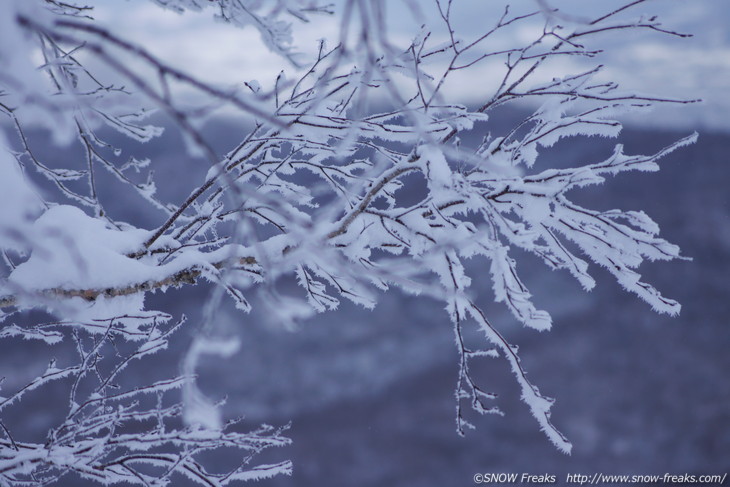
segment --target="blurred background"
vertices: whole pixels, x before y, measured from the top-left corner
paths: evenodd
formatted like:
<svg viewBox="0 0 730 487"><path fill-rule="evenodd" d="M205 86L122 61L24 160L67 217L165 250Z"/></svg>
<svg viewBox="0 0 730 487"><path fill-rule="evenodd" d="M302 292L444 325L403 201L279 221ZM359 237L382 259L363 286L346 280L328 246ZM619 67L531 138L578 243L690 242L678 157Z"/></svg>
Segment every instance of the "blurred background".
<svg viewBox="0 0 730 487"><path fill-rule="evenodd" d="M514 255L539 308L551 312L555 325L548 334L525 330L493 298L485 260L472 262L473 290L490 319L513 344L519 345L523 366L543 394L557 399L551 420L574 444L572 456L561 455L544 437L525 405L509 369L500 359L483 359L474 371L484 389L499 393L498 403L506 416L467 417L478 427L463 438L456 435L454 391L459 369L452 325L439 303L396 293L386 294L372 313L345 302L337 312L319 315L292 331L272 321L261 306L244 316L228 302L218 314L218 333L240 338L241 348L233 357L209 359L200 370L200 386L213 399L228 397L223 411L227 417L244 415L251 427L263 422L275 425L290 423L291 447L266 452L262 461L293 460L294 476L260 482L268 486L472 486L475 472L557 473L559 483L566 473L651 474L722 474L730 470L730 300L728 296L730 265L730 95L730 12L724 0L661 1L648 2L642 9L661 15L667 27L696 35L691 39L642 34L605 37L607 76L621 81L624 86L662 95L705 99L702 105L668 107L652 114L630 117L619 140L572 139L557 144L537 162L543 167L566 167L603 160L618 141L628 154L650 154L697 129L700 141L662 160L660 173L626 175L570 195L592 208L642 209L661 225L663 238L679 245L692 261L664 262L639 269L662 293L683 303L682 313L676 319L656 314L644 303L625 291L597 266L590 267L599 284L588 294L569 275L550 271L540 262L525 255ZM210 15L163 13L152 2L132 1L100 5L98 17L116 31L144 44L162 57L210 77L271 83L283 63L264 51L255 33L212 22ZM188 194L190 178L201 180L207 171L205 164L189 158L173 129L143 147L126 145L124 151L153 159L162 200L178 201ZM196 328L209 287L189 287L152 296L149 307L189 318L169 353L152 358L155 373L174 372ZM159 217L117 195L105 202L115 217L148 229L159 225ZM204 131L222 153L233 147L246 131L234 121L223 117L211 120ZM0 342L1 375L12 375L36 353L32 345L16 346ZM51 419L46 396L29 395L23 415L33 415L32 427L42 432ZM525 116L523 112L507 111L490 121L490 131L506 132ZM548 3L579 15L596 15L598 2L554 1ZM299 44L313 47L317 38L328 35L327 28L303 25ZM462 12L465 29L483 27L481 18L468 20L468 7ZM409 36L408 29L417 19L392 26L394 35ZM393 2L393 18L403 18L401 2ZM469 103L468 88L454 94Z"/></svg>
<svg viewBox="0 0 730 487"><path fill-rule="evenodd" d="M588 294L568 275L547 270L541 262L526 255L514 255L539 308L548 310L554 318L554 330L543 334L522 328L494 299L488 278L486 261L472 262L473 292L501 332L518 347L530 380L556 401L551 420L574 444L572 456L560 454L537 428L504 361L484 358L474 373L486 390L497 392L505 416L468 416L478 428L462 438L456 434L454 393L459 365L452 327L440 303L395 293L384 295L373 313L346 303L337 312L319 315L291 332L272 322L259 305L251 315L242 315L231 306L219 314L222 332L241 338L241 350L229 359L212 358L201 370L201 386L213 398L227 397L226 416L244 415L253 423L285 424L291 420L293 445L285 453L295 462L294 479L277 478L264 485L438 486L471 484L475 472L518 472L563 474L600 472L621 474L724 473L730 466L730 341L728 283L730 268L730 194L727 190L730 135L704 130L697 144L665 158L660 173L627 175L573 196L592 208L643 209L661 224L664 238L679 245L692 261L665 262L641 268L645 278L684 306L678 318L655 314L646 304L621 289L607 272L591 267L599 285ZM603 158L613 142L598 143L588 139L568 141L548 154L558 166ZM650 153L680 137L685 133L629 127L620 139L631 153ZM187 289L160 297L196 321L202 290Z"/></svg>

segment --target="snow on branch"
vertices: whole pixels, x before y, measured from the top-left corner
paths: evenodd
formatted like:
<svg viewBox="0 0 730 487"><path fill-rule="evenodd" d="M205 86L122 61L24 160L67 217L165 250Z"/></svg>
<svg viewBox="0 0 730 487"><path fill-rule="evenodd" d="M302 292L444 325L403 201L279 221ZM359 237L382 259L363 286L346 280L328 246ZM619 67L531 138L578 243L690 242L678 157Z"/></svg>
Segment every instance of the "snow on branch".
<svg viewBox="0 0 730 487"><path fill-rule="evenodd" d="M487 356L506 360L540 429L561 452L570 452L571 444L550 421L552 402L529 381L515 349L487 317L483 303L493 298L528 328L546 332L554 324L548 310L536 308L515 257L517 248L537 256L550 269L568 271L587 291L595 286L591 265L606 267L620 285L661 313L678 314L681 306L644 281L639 272L643 261L682 259L679 248L659 237L659 226L640 210L584 208L570 198L622 172L658 170L660 158L697 140L695 133L649 155L627 155L619 143L605 158L558 169L547 166L546 149L578 137L618 138L623 114L663 103L682 104L696 102L624 91L616 81L605 81L600 37L638 28L660 35L682 36L653 17L631 18L638 0L590 19L574 18L543 1L503 8L479 33L460 23L457 9L478 8L447 0L424 4L425 24L406 41L388 31L386 2L345 0L341 8L305 0L232 1L154 0L163 8L214 12L222 21L261 33L263 45L279 55L283 71L269 86L237 80L203 81L195 66L179 69L147 46L96 20L93 8L48 0L0 1L0 113L10 130L0 141L0 207L7 209L0 224L2 340L40 340L50 347L73 342L77 361L48 369L0 400L0 482L9 485L46 485L69 474L107 484L162 485L178 473L202 485L221 485L291 472L290 462L256 466L251 460L261 449L288 444L283 428L263 427L242 433L237 422L224 425L184 413L188 399L215 408L193 385L198 350L192 345L184 374L126 388L117 383L130 364L167 349L169 336L184 323L171 324L171 313L146 309L145 297L208 280L218 289L206 307L206 341L218 308L217 294L227 293L241 310L250 311L254 292L286 324L313 313L336 310L342 297L368 309L376 305L380 293L395 289L441 300L454 327L460 369L456 391L458 433L470 427L461 407L466 400L478 414L503 413L470 364ZM2 415L52 383L68 385L67 415L42 444L19 439ZM126 143L143 150L164 131L149 120L154 110L162 114L152 120L181 135L188 157L209 164L204 178L178 170L173 182L154 174L166 162L152 150L147 157L131 156ZM201 125L223 107L241 118L242 139L223 154ZM300 23L317 22L332 15L338 17L336 36L315 46L296 46L294 32ZM244 460L224 475L207 470L200 453L216 448L237 450ZM461 332L468 322L476 323L486 339L485 348L468 348ZM472 103L458 97L460 79L480 80L486 72L499 74L494 84L471 81ZM145 223L123 221L112 202L119 198L145 216ZM475 296L470 286L475 279L490 279L494 296ZM43 324L25 322L29 310L43 310L56 318ZM527 115L510 127L499 119L506 107ZM173 183L184 197L169 201L157 187ZM50 131L57 148L52 157L44 147L43 130ZM279 283L288 276L300 286L299 295ZM533 36L520 45L512 35L516 28ZM567 65L575 68L547 77Z"/></svg>

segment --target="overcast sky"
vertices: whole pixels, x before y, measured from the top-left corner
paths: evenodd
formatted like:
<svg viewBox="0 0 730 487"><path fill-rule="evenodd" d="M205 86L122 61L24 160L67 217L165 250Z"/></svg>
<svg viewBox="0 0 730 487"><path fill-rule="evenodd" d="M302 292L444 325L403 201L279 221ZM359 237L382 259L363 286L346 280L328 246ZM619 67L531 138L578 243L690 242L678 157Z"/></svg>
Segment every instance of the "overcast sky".
<svg viewBox="0 0 730 487"><path fill-rule="evenodd" d="M635 11L637 16L642 13L658 14L667 28L694 34L691 39L681 39L650 32L631 34L607 35L597 41L606 53L600 61L608 67L604 77L619 81L624 87L664 96L705 99L704 104L688 108L666 107L651 117L643 117L635 122L683 128L730 130L730 11L727 0L653 0ZM146 46L161 57L209 81L230 85L255 79L265 86L271 83L283 68L294 74L292 67L264 47L256 30L252 28L239 29L213 20L212 11L181 14L163 10L148 0L131 0L124 2L97 1L97 17L115 31ZM313 52L319 38L335 38L338 26L333 20L323 19L307 24L296 22L294 31L297 44L305 52ZM466 36L494 22L493 13L484 9L484 3L476 0L463 0L456 11L458 21ZM389 0L387 3L392 35L406 44L419 20L411 20L402 0ZM549 0L549 4L578 17L589 17L605 11L617 2L602 1ZM474 83L488 83L497 78L493 66L486 64L480 70L471 72L472 77L451 85L452 94L467 103ZM581 67L572 58L555 67L565 72L577 72ZM515 0L514 9L535 8L534 0ZM526 28L511 33L517 40L530 35ZM427 10L432 2L422 1L417 3Z"/></svg>

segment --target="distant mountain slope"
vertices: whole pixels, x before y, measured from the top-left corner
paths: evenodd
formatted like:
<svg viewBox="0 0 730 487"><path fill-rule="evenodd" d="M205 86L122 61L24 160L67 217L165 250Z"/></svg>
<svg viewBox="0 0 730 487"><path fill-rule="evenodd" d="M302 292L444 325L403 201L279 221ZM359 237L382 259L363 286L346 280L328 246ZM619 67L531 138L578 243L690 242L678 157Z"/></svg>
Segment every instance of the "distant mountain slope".
<svg viewBox="0 0 730 487"><path fill-rule="evenodd" d="M680 245L693 262L661 263L642 269L650 282L685 306L679 318L657 315L635 297L622 291L603 271L593 268L599 284L591 294L583 293L568 275L551 272L536 260L523 259L519 267L538 302L555 316L555 330L545 334L520 329L501 305L493 304L490 282L476 279L473 289L496 325L519 346L530 379L547 395L557 398L552 420L575 442L573 457L563 457L543 438L519 397L509 371L499 359L486 359L479 375L485 388L500 391L498 402L508 416L473 418L479 428L462 439L454 433L454 391L457 359L451 326L439 304L396 294L386 295L373 313L346 304L340 312L319 315L293 334L269 322L263 310L245 316L225 309L220 318L229 333L241 337L242 350L230 359L208 363L201 373L201 386L214 397L228 396L226 415L245 414L252 424L293 422L294 447L274 454L289 456L295 463L295 479L281 478L262 485L434 486L471 484L475 472L571 473L601 471L608 473L716 473L726 467L730 443L730 380L728 277L730 273L730 134L702 134L697 144L666 157L659 173L629 175L583 191L577 198L595 208L642 209L661 225L663 237ZM173 372L196 325L208 288L196 287L154 296L151 305L190 319L169 354L153 358L139 374ZM166 199L177 202L188 190L175 184L181 173L202 178L208 168L185 157L178 140L167 136L149 147L168 186L159 188ZM585 139L561 144L549 152L550 162L560 167L605 158L612 141ZM0 376L22 377L24 367L44 367L46 356L33 363L33 345L0 341ZM630 129L620 138L628 153L650 153L686 134ZM40 433L53 415L47 411L50 397L29 394L23 414L10 419ZM116 216L153 228L161 217L144 211L123 196L109 203ZM222 152L239 134L240 129L221 122L209 128Z"/></svg>

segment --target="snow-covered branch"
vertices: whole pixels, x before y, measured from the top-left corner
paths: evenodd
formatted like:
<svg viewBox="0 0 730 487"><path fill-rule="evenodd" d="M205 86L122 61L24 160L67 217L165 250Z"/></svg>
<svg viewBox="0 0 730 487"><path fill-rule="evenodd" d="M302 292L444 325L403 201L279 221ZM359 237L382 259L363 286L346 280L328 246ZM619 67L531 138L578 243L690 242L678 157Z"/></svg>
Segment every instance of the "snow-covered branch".
<svg viewBox="0 0 730 487"><path fill-rule="evenodd" d="M682 259L679 248L659 237L659 226L641 211L588 209L572 201L574 193L622 172L658 170L660 158L697 140L694 133L649 155L627 155L620 144L603 158L557 169L546 166L545 149L575 137L619 137L622 114L664 103L683 104L695 101L623 91L617 82L603 79L601 36L638 29L682 37L653 17L630 17L637 0L589 19L574 18L541 1L502 10L478 33L460 24L456 9L473 8L452 0L434 0L423 27L405 43L389 34L385 2L346 0L340 7L302 0L154 0L157 5L179 11L214 9L217 18L242 28L255 28L282 64L282 74L269 86L237 80L204 81L194 66L179 69L144 45L95 20L94 8L50 0L0 1L0 109L9 131L0 137L0 239L4 260L0 299L4 319L0 339L75 343L76 362L48 369L0 399L0 482L4 485L46 485L70 473L102 483L161 485L178 473L202 485L220 485L290 472L290 463L251 466L253 456L267 447L287 445L282 428L264 427L243 433L232 424L220 425L213 406L193 385L201 341L193 343L181 375L127 388L119 385L128 365L167 348L169 336L184 323L170 324L170 314L146 309L145 296L209 280L246 313L256 290L266 290L264 303L284 322L338 308L342 298L372 309L381 293L394 288L442 301L454 328L460 365L456 391L458 433L471 426L461 408L466 400L477 413L503 413L471 364L486 357L506 360L540 429L560 451L570 452L570 442L549 419L553 402L529 382L515 348L487 317L486 299L471 292L471 280L490 276L494 296L526 327L545 332L554 324L548 311L536 308L514 258L516 248L536 255L552 270L565 269L587 290L595 286L590 265L604 266L620 284L659 312L677 314L681 306L644 281L638 270L644 261ZM162 161L128 155L118 134L143 147L163 133L156 123L181 134L189 157L209 164L204 178L177 172L179 199L160 197L154 171ZM53 382L69 386L66 418L49 430L46 443L22 440L2 414ZM246 135L223 154L200 127L220 109L236 114ZM300 22L318 22L319 14L340 15L336 36L315 46L295 46L292 34ZM206 470L201 452L234 448L244 460L224 475ZM125 222L108 202L125 197L146 211L144 222ZM486 338L485 346L472 350L463 339L463 328L473 322ZM478 103L463 103L456 88L467 72ZM217 307L213 295L199 339L208 340ZM28 310L48 312L56 319L41 324L26 321ZM510 107L522 120L507 128L496 119ZM57 148L51 158L43 148L43 129L51 133ZM575 69L550 77L566 58L576 62ZM287 277L297 280L299 295L278 283ZM498 74L494 84L476 82L486 70ZM519 28L533 36L521 45L512 34Z"/></svg>

